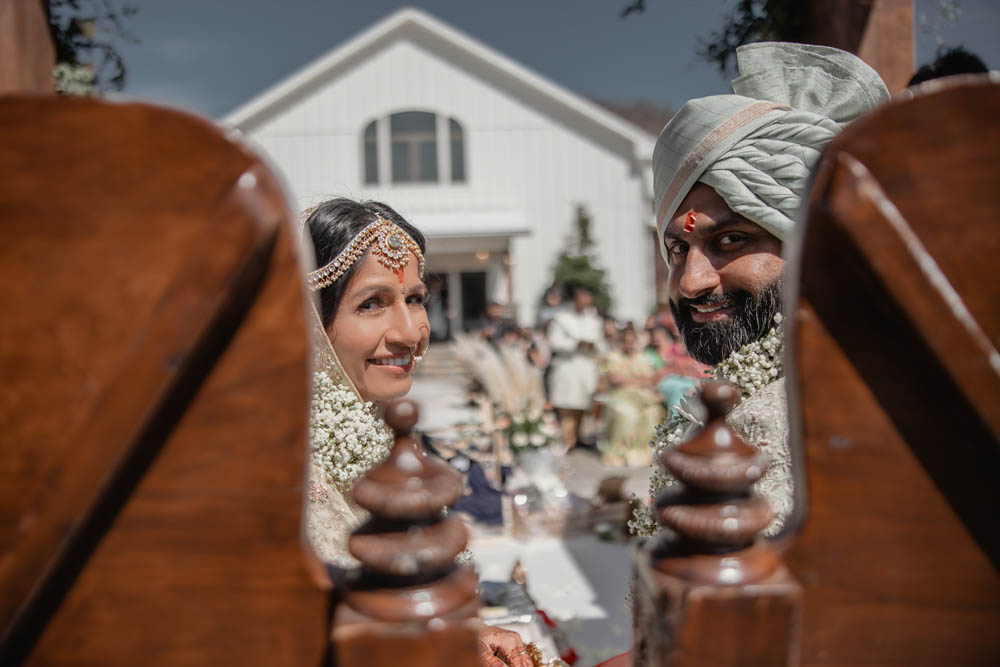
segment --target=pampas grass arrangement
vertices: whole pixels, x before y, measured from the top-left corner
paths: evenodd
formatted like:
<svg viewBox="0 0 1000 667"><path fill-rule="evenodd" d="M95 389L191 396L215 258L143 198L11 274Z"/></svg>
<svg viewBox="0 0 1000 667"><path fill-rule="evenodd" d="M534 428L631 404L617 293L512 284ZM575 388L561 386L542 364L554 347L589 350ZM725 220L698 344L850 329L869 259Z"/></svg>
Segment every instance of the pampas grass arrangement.
<svg viewBox="0 0 1000 667"><path fill-rule="evenodd" d="M550 415L545 414L545 396L541 372L531 364L522 351L516 347L495 347L485 341L468 334L456 335L454 351L457 357L476 381L482 386L497 416L506 417L508 422L503 431L510 445L516 450L547 445L558 436L558 429Z"/></svg>
<svg viewBox="0 0 1000 667"><path fill-rule="evenodd" d="M513 419L518 416L537 419L543 415L545 400L541 372L532 365L521 351L514 347L496 348L485 341L468 334L460 334L455 337L455 354L469 373L484 389L490 401L499 412Z"/></svg>

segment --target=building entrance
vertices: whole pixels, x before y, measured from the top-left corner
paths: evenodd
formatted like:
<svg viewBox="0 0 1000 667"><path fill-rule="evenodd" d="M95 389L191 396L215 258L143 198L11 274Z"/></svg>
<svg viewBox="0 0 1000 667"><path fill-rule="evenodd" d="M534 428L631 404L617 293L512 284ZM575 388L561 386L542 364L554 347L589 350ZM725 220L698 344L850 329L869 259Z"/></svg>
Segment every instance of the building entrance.
<svg viewBox="0 0 1000 667"><path fill-rule="evenodd" d="M487 290L487 274L484 270L475 272L461 272L460 276L462 297L461 310L462 327L465 332L477 327L485 312L487 300L486 294Z"/></svg>

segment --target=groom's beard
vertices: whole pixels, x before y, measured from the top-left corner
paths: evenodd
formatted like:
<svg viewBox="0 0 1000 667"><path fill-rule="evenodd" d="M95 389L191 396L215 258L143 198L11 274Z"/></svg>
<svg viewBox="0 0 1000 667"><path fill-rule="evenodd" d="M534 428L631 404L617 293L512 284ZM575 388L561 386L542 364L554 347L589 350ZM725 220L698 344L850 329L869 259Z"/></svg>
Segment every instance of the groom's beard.
<svg viewBox="0 0 1000 667"><path fill-rule="evenodd" d="M722 295L709 295L695 299L680 299L677 305L670 301L670 308L690 356L703 363L714 366L738 349L765 336L774 325L774 316L781 311L782 280L778 279L756 296L745 290L732 291ZM691 305L707 305L734 302L737 310L725 321L700 323L695 322L691 315Z"/></svg>

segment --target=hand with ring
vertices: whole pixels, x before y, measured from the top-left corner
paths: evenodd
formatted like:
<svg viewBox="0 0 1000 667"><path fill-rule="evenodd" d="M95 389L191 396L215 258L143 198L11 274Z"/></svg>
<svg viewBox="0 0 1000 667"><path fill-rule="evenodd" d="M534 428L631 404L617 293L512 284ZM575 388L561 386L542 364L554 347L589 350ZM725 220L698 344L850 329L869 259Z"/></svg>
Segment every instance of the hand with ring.
<svg viewBox="0 0 1000 667"><path fill-rule="evenodd" d="M533 663L530 653L518 634L512 631L486 625L480 632L479 647L479 662L481 667L533 667Z"/></svg>

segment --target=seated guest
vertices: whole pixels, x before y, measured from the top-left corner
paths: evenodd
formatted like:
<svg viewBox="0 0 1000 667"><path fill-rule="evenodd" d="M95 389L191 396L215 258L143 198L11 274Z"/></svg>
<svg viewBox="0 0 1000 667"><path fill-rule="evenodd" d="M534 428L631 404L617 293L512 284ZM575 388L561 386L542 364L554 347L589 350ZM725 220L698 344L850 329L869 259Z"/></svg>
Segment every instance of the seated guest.
<svg viewBox="0 0 1000 667"><path fill-rule="evenodd" d="M444 341L450 339L450 324L448 320L446 297L443 280L437 275L430 275L428 282L428 300L426 306L430 328L430 341L435 342Z"/></svg>
<svg viewBox="0 0 1000 667"><path fill-rule="evenodd" d="M654 326L650 332L650 344L644 352L657 373L656 388L668 413L679 404L682 398L694 392L700 379L704 377L707 367L691 358L683 347L664 326Z"/></svg>
<svg viewBox="0 0 1000 667"><path fill-rule="evenodd" d="M616 319L610 316L605 316L603 319L602 329L606 348L610 350L619 348L621 343L621 331Z"/></svg>
<svg viewBox="0 0 1000 667"><path fill-rule="evenodd" d="M605 406L605 437L600 441L599 446L604 462L616 466L631 466L648 465L651 461L652 451L648 444L655 427L664 417L664 411L659 398L653 387L656 379L656 371L649 357L639 348L634 328L626 327L622 334L622 349L609 352L606 361L606 378L608 387Z"/></svg>
<svg viewBox="0 0 1000 667"><path fill-rule="evenodd" d="M503 306L495 301L488 301L485 311L475 328L479 333L480 337L497 346L508 334L517 333L517 329L515 325L503 316Z"/></svg>
<svg viewBox="0 0 1000 667"><path fill-rule="evenodd" d="M535 329L528 329L526 328L521 330L522 338L527 342L526 354L531 364L544 373L548 369L552 354L547 338L542 331Z"/></svg>

